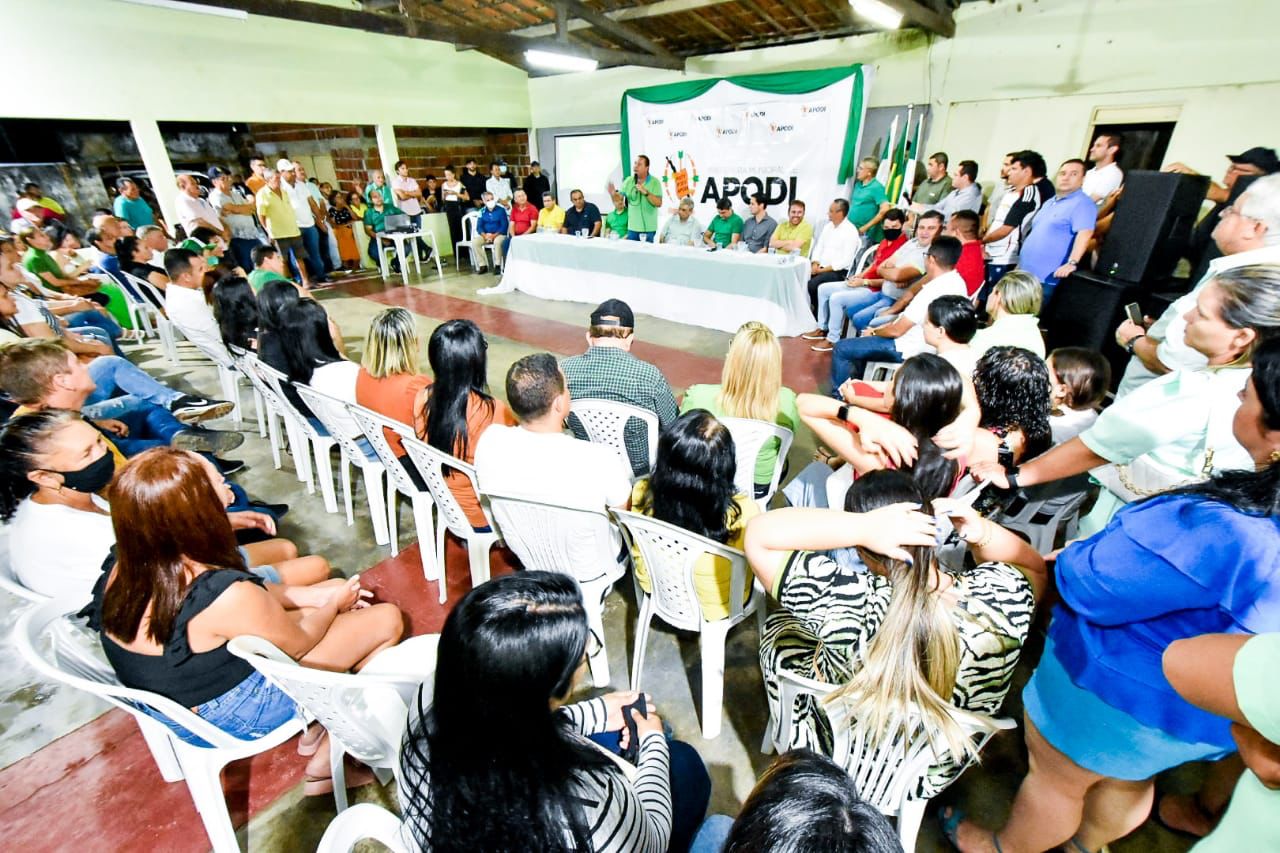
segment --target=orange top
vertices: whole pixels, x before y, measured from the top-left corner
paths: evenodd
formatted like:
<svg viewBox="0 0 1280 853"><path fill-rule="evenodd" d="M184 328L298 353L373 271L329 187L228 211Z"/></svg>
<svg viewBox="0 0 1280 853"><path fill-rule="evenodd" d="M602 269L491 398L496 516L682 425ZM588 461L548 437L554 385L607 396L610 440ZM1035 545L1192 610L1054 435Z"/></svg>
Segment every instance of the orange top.
<svg viewBox="0 0 1280 853"><path fill-rule="evenodd" d="M467 451L465 455L461 451L460 441L452 454L470 465L474 465L475 450L484 431L493 423L514 427L515 422L502 400L493 399L492 413L479 396L473 393L469 398L466 416L467 438ZM450 489L473 528L481 528L489 525L478 498L465 475L457 471L451 471L445 476Z"/></svg>
<svg viewBox="0 0 1280 853"><path fill-rule="evenodd" d="M355 397L357 404L402 423L413 426L416 432L421 435L425 429L425 420L421 411L415 411L414 403L419 393L431 384L431 379L425 375L397 374L378 379L371 376L362 366L356 380ZM391 430L384 428L384 434L393 452L398 457L406 455L400 436Z"/></svg>

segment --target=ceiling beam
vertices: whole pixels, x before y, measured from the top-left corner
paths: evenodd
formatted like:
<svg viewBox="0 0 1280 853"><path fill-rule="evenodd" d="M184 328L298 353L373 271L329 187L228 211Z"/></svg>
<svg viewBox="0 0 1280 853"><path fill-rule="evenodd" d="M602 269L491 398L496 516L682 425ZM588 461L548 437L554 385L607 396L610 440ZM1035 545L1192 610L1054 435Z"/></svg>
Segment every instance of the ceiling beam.
<svg viewBox="0 0 1280 853"><path fill-rule="evenodd" d="M947 38L953 37L955 33L955 22L950 10L941 12L921 0L883 0L886 4L903 13L905 19L932 33Z"/></svg>
<svg viewBox="0 0 1280 853"><path fill-rule="evenodd" d="M556 0L556 6L559 26L559 17L572 15L590 24L593 28L637 47L652 55L678 61L680 59L662 46L635 29L610 17L588 6L580 0Z"/></svg>
<svg viewBox="0 0 1280 853"><path fill-rule="evenodd" d="M659 0L659 2L609 11L600 14L614 21L638 20L696 10L738 1L736 0ZM541 37L554 35L554 25L546 24L527 27L512 33L530 37ZM593 24L580 18L574 18L569 25L570 31L591 28Z"/></svg>
<svg viewBox="0 0 1280 853"><path fill-rule="evenodd" d="M474 26L452 26L413 16L376 13L293 0L202 0L208 5L242 10L251 14L317 24L357 29L376 33L443 42L460 49L470 45L511 64L526 68L523 56L525 50L536 49L575 54L594 59L603 66L632 65L683 70L684 62L678 58L660 57L645 53L612 50L577 44L564 44L551 39L527 38Z"/></svg>

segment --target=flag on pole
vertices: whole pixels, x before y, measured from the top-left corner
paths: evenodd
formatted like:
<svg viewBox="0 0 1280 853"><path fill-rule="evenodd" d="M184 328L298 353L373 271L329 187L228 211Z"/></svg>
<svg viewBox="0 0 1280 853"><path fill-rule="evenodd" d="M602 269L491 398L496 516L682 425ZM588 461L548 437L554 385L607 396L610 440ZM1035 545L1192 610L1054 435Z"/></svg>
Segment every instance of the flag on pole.
<svg viewBox="0 0 1280 853"><path fill-rule="evenodd" d="M923 138L923 129L924 115L922 111L922 115L918 118L913 139L910 145L908 162L905 171L905 178L899 199L895 200L895 205L905 207L909 202L914 185L918 161L921 157L921 146Z"/></svg>
<svg viewBox="0 0 1280 853"><path fill-rule="evenodd" d="M910 128L912 107L909 108L906 124L894 147L891 166L889 172L888 182L886 185L886 196L892 203L896 205L901 196L907 158L907 139Z"/></svg>
<svg viewBox="0 0 1280 853"><path fill-rule="evenodd" d="M886 186L889 180L890 171L892 164L892 154L894 142L898 137L899 117L895 115L885 140L885 144L875 179Z"/></svg>

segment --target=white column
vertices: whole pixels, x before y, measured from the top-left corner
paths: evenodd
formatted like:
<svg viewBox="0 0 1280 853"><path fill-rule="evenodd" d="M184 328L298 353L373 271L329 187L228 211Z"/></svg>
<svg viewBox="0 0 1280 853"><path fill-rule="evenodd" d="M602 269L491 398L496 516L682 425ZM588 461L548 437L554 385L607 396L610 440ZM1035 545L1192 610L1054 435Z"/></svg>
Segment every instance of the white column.
<svg viewBox="0 0 1280 853"><path fill-rule="evenodd" d="M161 209L161 215L170 229L176 226L179 220L175 204L175 198L177 191L174 171L157 122L150 119L131 119L130 125L140 155Z"/></svg>
<svg viewBox="0 0 1280 853"><path fill-rule="evenodd" d="M393 125L389 124L377 124L375 130L382 170L387 175L388 183L395 174L394 164L399 160L398 150Z"/></svg>

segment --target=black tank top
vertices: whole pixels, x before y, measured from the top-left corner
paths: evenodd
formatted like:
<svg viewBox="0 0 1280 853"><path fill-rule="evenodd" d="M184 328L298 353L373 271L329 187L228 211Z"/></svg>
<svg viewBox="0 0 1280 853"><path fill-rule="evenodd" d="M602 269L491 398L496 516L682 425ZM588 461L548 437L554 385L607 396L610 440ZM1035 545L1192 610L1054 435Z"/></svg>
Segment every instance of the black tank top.
<svg viewBox="0 0 1280 853"><path fill-rule="evenodd" d="M99 632L106 656L121 683L127 687L150 691L166 697L185 707L192 708L217 697L237 686L254 672L250 664L230 653L224 645L204 653L194 653L188 642L187 630L189 622L236 582L250 582L263 586L262 580L252 574L236 569L217 569L206 571L197 576L189 586L175 621L172 635L160 655L137 653L124 648L102 630L103 595L115 561L113 553L104 566L104 570L93 591L92 601L80 614L88 617L90 627Z"/></svg>

